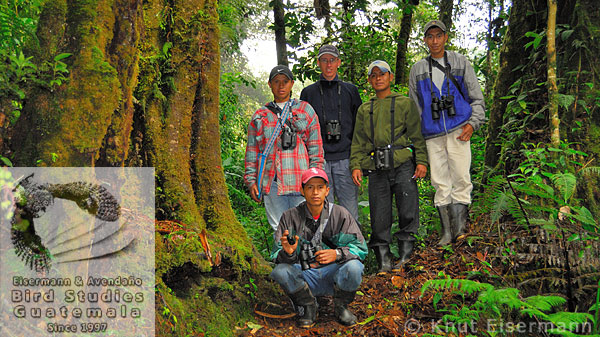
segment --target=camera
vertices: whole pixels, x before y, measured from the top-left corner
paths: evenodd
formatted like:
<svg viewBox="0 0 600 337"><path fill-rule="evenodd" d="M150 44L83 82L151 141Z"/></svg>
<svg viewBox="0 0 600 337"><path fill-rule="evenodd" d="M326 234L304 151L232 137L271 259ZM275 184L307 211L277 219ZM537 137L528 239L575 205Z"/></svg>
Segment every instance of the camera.
<svg viewBox="0 0 600 337"><path fill-rule="evenodd" d="M448 116L451 117L455 116L456 114L454 106L454 95L448 95L446 96L442 96L440 100L436 97L432 97L431 110L432 119L437 121L440 117L440 112L444 110L448 110Z"/></svg>
<svg viewBox="0 0 600 337"><path fill-rule="evenodd" d="M282 148L283 150L294 149L296 146L297 139L296 134L296 132L292 131L290 127L287 125L285 125L282 132L281 137Z"/></svg>
<svg viewBox="0 0 600 337"><path fill-rule="evenodd" d="M326 140L329 141L339 141L341 138L341 125L339 121L337 120L330 120L326 122Z"/></svg>
<svg viewBox="0 0 600 337"><path fill-rule="evenodd" d="M384 147L380 147L375 150L372 154L372 158L375 162L375 168L378 170L387 170L391 169L393 164L392 161L392 152L391 147L388 146Z"/></svg>
<svg viewBox="0 0 600 337"><path fill-rule="evenodd" d="M315 254L319 249L312 244L312 242L308 243L303 243L302 246L300 253L300 263L303 271L311 268L309 264L317 262L316 261Z"/></svg>
<svg viewBox="0 0 600 337"><path fill-rule="evenodd" d="M293 246L294 245L296 241L294 235L293 236L290 232L287 236L287 238L288 244Z"/></svg>

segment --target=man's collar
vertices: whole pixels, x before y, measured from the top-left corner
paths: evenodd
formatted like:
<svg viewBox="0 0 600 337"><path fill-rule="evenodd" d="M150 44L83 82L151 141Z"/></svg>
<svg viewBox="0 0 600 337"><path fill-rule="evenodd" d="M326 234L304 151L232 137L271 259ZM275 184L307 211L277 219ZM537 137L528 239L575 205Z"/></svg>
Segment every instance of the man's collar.
<svg viewBox="0 0 600 337"><path fill-rule="evenodd" d="M277 111L277 109L281 110L278 105L274 101L270 101L265 105L269 110L273 111ZM290 107L291 107L297 104L297 102L298 102L296 98L292 98L290 101ZM274 109L276 110L273 110Z"/></svg>
<svg viewBox="0 0 600 337"><path fill-rule="evenodd" d="M319 218L320 219L321 219L321 215L326 214L328 214L329 210L330 204L326 198ZM303 204L304 214L305 218L314 219L305 201Z"/></svg>
<svg viewBox="0 0 600 337"><path fill-rule="evenodd" d="M320 81L327 82L335 82L340 81L338 74L336 74L336 76L330 81L325 78L321 72L320 77Z"/></svg>

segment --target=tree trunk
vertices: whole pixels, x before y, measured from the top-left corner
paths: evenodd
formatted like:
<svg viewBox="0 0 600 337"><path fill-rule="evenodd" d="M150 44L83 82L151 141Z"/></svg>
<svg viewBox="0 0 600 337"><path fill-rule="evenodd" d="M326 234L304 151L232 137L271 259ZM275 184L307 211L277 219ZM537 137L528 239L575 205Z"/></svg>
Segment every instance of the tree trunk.
<svg viewBox="0 0 600 337"><path fill-rule="evenodd" d="M277 61L279 65L284 65L288 66L287 47L287 42L285 34L285 21L284 14L285 16L283 1L281 0L273 0L274 23L275 37L277 57Z"/></svg>
<svg viewBox="0 0 600 337"><path fill-rule="evenodd" d="M532 20L527 14L542 5L546 1L540 0L535 0L533 3L529 1L514 1L510 12L509 25L504 38L503 45L500 50L498 75L494 84L494 93L489 110L488 132L486 140L485 159L485 165L489 168L495 168L499 161L501 146L501 131L504 121L503 119L508 100L500 98L509 95L509 90L515 81L523 76L524 73L522 68L517 70L514 69L527 59L530 53L523 48L525 42L524 37L526 32L536 30L536 20Z"/></svg>
<svg viewBox="0 0 600 337"><path fill-rule="evenodd" d="M397 43L396 64L395 84L402 84L406 85L408 82L407 63L406 52L407 54L408 42L410 37L412 25L412 19L414 6L408 2L404 4L403 13L400 30ZM418 1L414 4L418 6Z"/></svg>
<svg viewBox="0 0 600 337"><path fill-rule="evenodd" d="M547 29L546 33L547 41L547 56L548 88L549 112L551 124L551 145L558 149L560 142L560 132L559 128L560 120L558 113L558 89L556 75L557 70L556 53L556 40L555 36L556 30L556 17L557 5L556 0L548 0L548 8Z"/></svg>
<svg viewBox="0 0 600 337"><path fill-rule="evenodd" d="M552 57L542 58L546 54L541 47L536 51L533 45L525 50L524 45L535 38L526 36L526 32L541 33L547 28L548 1L539 0L531 1L519 0L513 2L508 28L499 57L500 66L495 84L491 107L486 144L485 163L488 168L493 168L497 171L513 170L520 161L520 146L523 142L556 144L562 138L573 147L589 155L575 159L585 167L598 166L596 160L600 155L600 124L600 109L596 98L600 96L600 65L600 46L590 41L600 38L598 26L600 15L594 0L581 0L557 3L556 25L566 27L556 39L556 77L564 99L558 106L557 111L562 131L561 137L556 133L557 125L549 128L553 115L546 115L550 100L556 99L539 90L539 85L550 74ZM596 215L600 213L600 193L598 189L600 178L594 173L581 173L585 176L577 182L577 195L580 202ZM526 111L519 114L507 110L507 102L526 102ZM573 103L561 109L569 97ZM546 118L531 118L532 113ZM512 129L507 131L507 127L512 124Z"/></svg>
<svg viewBox="0 0 600 337"><path fill-rule="evenodd" d="M453 31L452 30L452 20L454 1L452 0L441 0L439 6L439 20L443 22L446 26L449 32Z"/></svg>
<svg viewBox="0 0 600 337"><path fill-rule="evenodd" d="M15 166L98 166L155 166L157 220L174 220L185 225L188 233L156 238L157 335L187 335L195 332L218 336L232 335L232 327L240 317L249 315L249 296L242 285L248 281L240 275L265 275L267 268L231 209L221 163L218 115L220 63L217 0L190 1L184 0L171 1L107 0L81 2L47 1L43 8L37 35L41 45L37 53L39 62L50 60L58 53L69 53L69 80L52 92L45 88L33 87L24 108L11 145L15 153ZM211 267L197 235L204 230L210 244L215 265ZM216 286L211 294L215 297L206 296L206 290ZM189 293L203 295L199 297L184 296ZM218 275L229 275L226 281ZM269 286L260 287L272 291Z"/></svg>

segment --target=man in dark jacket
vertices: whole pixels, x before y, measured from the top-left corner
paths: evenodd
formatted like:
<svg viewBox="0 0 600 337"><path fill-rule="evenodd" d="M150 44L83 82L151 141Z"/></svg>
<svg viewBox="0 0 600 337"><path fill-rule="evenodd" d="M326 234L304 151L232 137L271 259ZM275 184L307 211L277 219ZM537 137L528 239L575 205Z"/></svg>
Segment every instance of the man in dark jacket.
<svg viewBox="0 0 600 337"><path fill-rule="evenodd" d="M396 235L400 260L394 267L399 269L411 256L419 224L419 206L418 189L415 179L424 177L427 171L427 156L425 142L421 134L420 120L415 103L409 98L391 91L391 83L393 76L389 63L379 60L371 63L368 69L368 79L376 94L370 101L365 103L359 108L356 121L357 125L353 138L351 160L352 176L357 187L362 181L363 170L369 171L369 200L372 231L368 246L374 250L380 273L392 270L392 262L390 250L392 219L392 201L394 197L398 216L398 230Z"/></svg>
<svg viewBox="0 0 600 337"><path fill-rule="evenodd" d="M329 178L331 191L328 197L328 202L333 202L335 196L340 205L346 208L358 222L358 209L357 200L358 188L353 184L349 167L350 150L354 128L357 109L362 103L357 87L351 83L343 82L338 75L338 68L341 63L339 50L334 45L325 45L320 48L318 56L317 63L321 71L320 79L302 90L300 99L309 103L314 109L319 118L326 162L325 170Z"/></svg>
<svg viewBox="0 0 600 337"><path fill-rule="evenodd" d="M298 322L301 327L311 327L316 319L317 305L315 297L333 294L335 315L339 322L346 325L356 324L356 317L346 306L351 303L362 280L363 266L362 262L367 254L367 246L357 223L347 210L326 200L329 191L327 174L321 169L311 168L302 173L302 194L307 201L284 212L279 223L275 236L275 244L271 257L277 264L271 274L271 278L278 282L291 299L297 309L302 308L303 313L299 317Z"/></svg>
<svg viewBox="0 0 600 337"><path fill-rule="evenodd" d="M445 24L437 19L426 24L424 28L424 41L430 50L430 55L414 64L410 71L409 82L409 95L417 104L421 117L422 132L426 141L429 158L431 181L436 190L434 204L438 209L442 226L442 234L439 246L446 245L465 234L472 189L470 173L471 156L470 139L474 131L485 123L485 113L484 98L474 70L464 55L451 51L446 51L445 47L448 37Z"/></svg>

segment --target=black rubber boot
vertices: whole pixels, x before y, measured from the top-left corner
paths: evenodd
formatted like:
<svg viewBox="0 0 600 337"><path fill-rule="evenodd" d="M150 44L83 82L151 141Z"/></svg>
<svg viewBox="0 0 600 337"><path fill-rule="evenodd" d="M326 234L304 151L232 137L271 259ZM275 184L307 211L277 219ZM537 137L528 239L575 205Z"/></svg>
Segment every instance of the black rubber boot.
<svg viewBox="0 0 600 337"><path fill-rule="evenodd" d="M400 260L394 267L394 269L399 269L409 260L412 255L412 254L414 247L414 241L402 240L398 240L398 251L400 259Z"/></svg>
<svg viewBox="0 0 600 337"><path fill-rule="evenodd" d="M388 245L382 245L373 247L378 265L378 273L383 273L391 271L392 267L392 256Z"/></svg>
<svg viewBox="0 0 600 337"><path fill-rule="evenodd" d="M442 231L441 238L439 242L438 241L438 246L444 246L450 244L454 238L452 231L453 227L455 227L452 222L453 219L450 205L446 205L442 206L437 207L440 218Z"/></svg>
<svg viewBox="0 0 600 337"><path fill-rule="evenodd" d="M309 328L313 326L315 322L317 313L317 303L316 299L312 294L307 284L305 284L302 288L294 293L288 295L292 300L296 307L302 306L304 309L304 314L298 317L298 326L305 328Z"/></svg>
<svg viewBox="0 0 600 337"><path fill-rule="evenodd" d="M335 316L340 323L348 326L356 324L357 318L347 307L355 298L356 291L345 291L338 288L337 285L334 285L334 296L333 294Z"/></svg>
<svg viewBox="0 0 600 337"><path fill-rule="evenodd" d="M467 233L467 226L466 228L468 217L468 205L457 203L455 204L450 204L450 211L454 226L453 231L453 241Z"/></svg>

